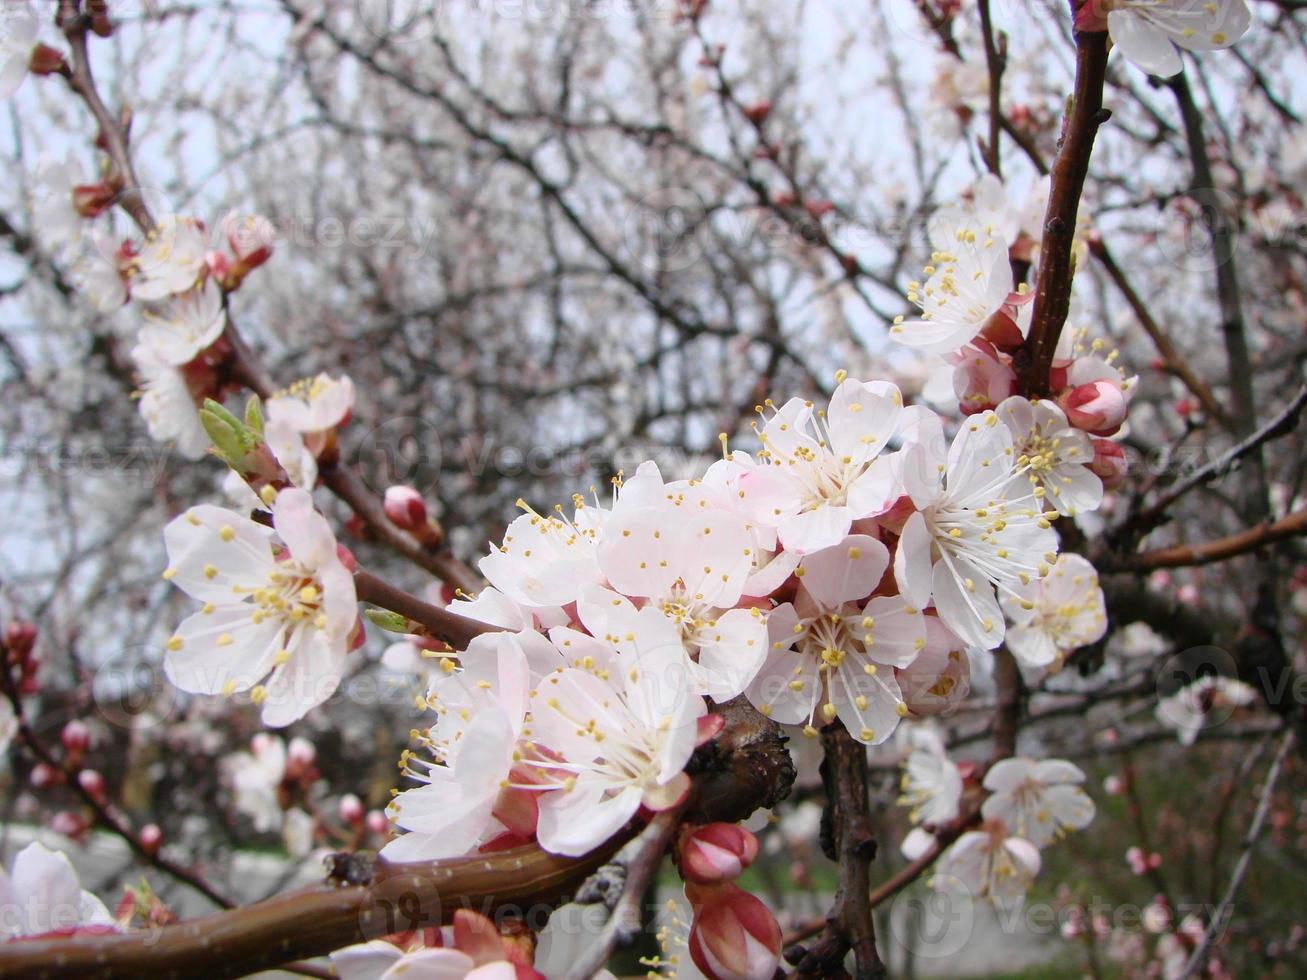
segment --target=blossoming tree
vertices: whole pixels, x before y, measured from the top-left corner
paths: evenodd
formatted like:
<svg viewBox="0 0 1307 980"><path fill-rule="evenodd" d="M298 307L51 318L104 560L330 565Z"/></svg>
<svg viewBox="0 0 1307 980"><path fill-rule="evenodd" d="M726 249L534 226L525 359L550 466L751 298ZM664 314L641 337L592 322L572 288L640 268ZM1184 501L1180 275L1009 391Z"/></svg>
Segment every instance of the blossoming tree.
<svg viewBox="0 0 1307 980"><path fill-rule="evenodd" d="M11 806L79 842L107 830L147 872L112 912L80 884L67 855L30 843L0 875L0 976L238 976L265 968L350 977L606 977L641 940L650 976L881 977L894 957L883 908L920 887L955 906L1019 909L1047 863L1093 836L1103 796L1073 759L1210 735L1262 741L1227 795L1254 808L1240 854L1206 915L1184 918L1151 842L1132 763L1103 792L1128 795L1139 826L1129 865L1156 885L1151 943L1127 967L1224 976L1223 928L1307 716L1294 668L1303 609L1303 253L1281 233L1303 217L1303 163L1301 14L1293 3L1091 0L1026 11L968 3L889 4L815 23L805 5L720 10L705 0L509 12L414 2L58 0L4 8L0 90L16 107L0 233L16 278L1 306L10 445L86 449L128 431L154 441L161 467L138 488L117 468L22 467L6 561L0 741L12 759ZM804 802L820 808L819 848L834 864L820 914L797 914L762 874L769 848L812 846L795 824ZM260 900L221 869L243 835L327 863L315 882ZM877 65L852 94L804 61L816 49ZM604 915L572 945L545 926L555 906L590 902ZM156 890L174 882L220 908L180 920ZM1105 935L1076 919L1063 935Z"/></svg>

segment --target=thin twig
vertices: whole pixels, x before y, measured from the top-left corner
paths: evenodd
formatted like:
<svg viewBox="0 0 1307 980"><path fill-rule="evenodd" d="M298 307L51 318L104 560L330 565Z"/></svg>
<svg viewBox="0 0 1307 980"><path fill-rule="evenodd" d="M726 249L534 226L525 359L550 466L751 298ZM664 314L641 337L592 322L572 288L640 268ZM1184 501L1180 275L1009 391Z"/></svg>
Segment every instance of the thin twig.
<svg viewBox="0 0 1307 980"><path fill-rule="evenodd" d="M1253 819L1243 840L1240 856L1224 895L1197 945L1186 964L1179 980L1186 980L1197 973L1203 966L1208 952L1220 931L1224 929L1228 913L1249 866L1254 848L1261 834L1269 810L1274 788L1282 770L1284 761L1295 738L1294 730L1286 731L1263 784Z"/></svg>
<svg viewBox="0 0 1307 980"><path fill-rule="evenodd" d="M1307 533L1307 508L1303 508L1275 521L1259 524L1242 532L1226 537L1193 545L1180 545L1148 551L1132 556L1109 570L1146 570L1164 568L1198 566L1226 560L1252 551L1279 540Z"/></svg>
<svg viewBox="0 0 1307 980"><path fill-rule="evenodd" d="M397 613L423 626L433 638L443 641L456 649L464 649L471 640L482 633L499 631L503 628L471 619L426 602L368 572L360 570L353 573L358 600L368 602Z"/></svg>
<svg viewBox="0 0 1307 980"><path fill-rule="evenodd" d="M659 867L677 829L684 805L657 813L634 844L635 854L627 863L623 890L597 940L568 970L565 980L589 980L602 969L633 921L639 926L641 906L648 887Z"/></svg>
<svg viewBox="0 0 1307 980"><path fill-rule="evenodd" d="M0 643L0 685L13 711L19 736L24 745L37 760L62 774L66 783L92 812L96 823L123 840L135 856L144 863L154 867L197 891L222 908L231 908L234 903L194 872L146 848L133 830L111 810L108 804L84 787L79 777L79 770L63 764L35 733L28 722L20 696L9 670L7 662L8 651Z"/></svg>

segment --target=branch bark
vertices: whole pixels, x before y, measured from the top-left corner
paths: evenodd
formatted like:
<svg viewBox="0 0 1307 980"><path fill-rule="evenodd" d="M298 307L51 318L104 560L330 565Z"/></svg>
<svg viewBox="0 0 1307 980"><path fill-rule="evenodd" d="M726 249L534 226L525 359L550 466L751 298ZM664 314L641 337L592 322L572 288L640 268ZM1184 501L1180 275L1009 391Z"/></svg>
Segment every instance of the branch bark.
<svg viewBox="0 0 1307 980"><path fill-rule="evenodd" d="M1051 190L1045 215L1031 329L1017 366L1019 389L1032 396L1047 396L1051 363L1069 308L1074 272L1073 244L1077 215L1097 129L1111 115L1102 106L1107 57L1107 32L1075 32L1076 74L1070 109L1064 121L1060 148L1051 169Z"/></svg>
<svg viewBox="0 0 1307 980"><path fill-rule="evenodd" d="M838 864L838 884L835 899L821 938L799 958L793 977L826 977L837 975L847 952L853 950L857 980L877 980L888 975L877 951L872 905L870 901L870 865L878 849L871 827L865 746L853 739L841 721L823 727L821 735L825 755L821 772L827 795L826 810L823 821L822 842L828 856Z"/></svg>

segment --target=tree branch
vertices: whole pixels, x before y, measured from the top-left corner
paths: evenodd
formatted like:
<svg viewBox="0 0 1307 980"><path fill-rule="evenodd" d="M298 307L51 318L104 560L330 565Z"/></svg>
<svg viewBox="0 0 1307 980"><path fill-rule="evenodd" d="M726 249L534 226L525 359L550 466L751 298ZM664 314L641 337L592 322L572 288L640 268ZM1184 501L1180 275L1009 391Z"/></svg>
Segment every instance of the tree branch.
<svg viewBox="0 0 1307 980"><path fill-rule="evenodd" d="M358 570L353 574L359 602L368 602L397 613L423 626L433 638L443 641L455 649L464 649L471 640L482 633L500 631L501 627L490 625L452 612L424 601L366 571Z"/></svg>
<svg viewBox="0 0 1307 980"><path fill-rule="evenodd" d="M822 729L821 735L825 756L821 770L827 797L821 840L828 857L837 862L839 879L833 906L825 921L825 931L819 940L799 958L793 977L826 977L834 975L850 949L854 952L857 980L875 980L886 976L886 969L877 952L870 889L870 865L878 849L871 827L865 746L853 739L841 721L836 721Z"/></svg>
<svg viewBox="0 0 1307 980"><path fill-rule="evenodd" d="M1074 270L1073 245L1077 215L1097 129L1111 115L1101 107L1107 60L1107 32L1076 32L1074 36L1076 47L1076 76L1070 108L1064 121L1060 147L1051 169L1052 178L1048 205L1045 215L1031 329L1017 366L1019 389L1033 396L1047 396L1051 363L1069 308Z"/></svg>
<svg viewBox="0 0 1307 980"><path fill-rule="evenodd" d="M1273 522L1259 524L1245 531L1224 538L1192 545L1180 545L1148 551L1133 556L1110 570L1147 570L1161 568L1198 566L1226 560L1250 552L1270 543L1307 532L1307 508L1303 508Z"/></svg>

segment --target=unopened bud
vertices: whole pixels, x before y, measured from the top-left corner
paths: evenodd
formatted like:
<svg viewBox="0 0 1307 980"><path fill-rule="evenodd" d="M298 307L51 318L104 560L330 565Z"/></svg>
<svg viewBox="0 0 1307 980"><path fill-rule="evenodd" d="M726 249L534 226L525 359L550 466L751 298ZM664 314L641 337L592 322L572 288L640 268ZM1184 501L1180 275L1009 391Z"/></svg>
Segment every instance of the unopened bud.
<svg viewBox="0 0 1307 980"><path fill-rule="evenodd" d="M50 828L55 832L74 839L78 839L86 833L89 828L87 822L79 815L69 811L60 811L51 819Z"/></svg>
<svg viewBox="0 0 1307 980"><path fill-rule="evenodd" d="M414 487L403 485L394 485L385 490L383 506L388 519L399 528L408 531L414 531L427 524L428 518L426 505L420 493Z"/></svg>
<svg viewBox="0 0 1307 980"><path fill-rule="evenodd" d="M106 785L103 775L94 769L83 769L77 775L79 785L90 797L98 803L103 804L106 799Z"/></svg>
<svg viewBox="0 0 1307 980"><path fill-rule="evenodd" d="M772 913L762 901L734 885L726 884L714 886L687 886L686 893L694 910L688 945L694 963L709 980L770 980L780 963L782 933Z"/></svg>
<svg viewBox="0 0 1307 980"><path fill-rule="evenodd" d="M292 780L300 778L305 775L316 760L316 749L313 743L302 737L296 737L291 740L287 748L286 756L285 777Z"/></svg>
<svg viewBox="0 0 1307 980"><path fill-rule="evenodd" d="M237 216L233 211L222 220L220 227L237 262L238 271L241 276L266 262L273 250L277 231L268 219L260 215Z"/></svg>
<svg viewBox="0 0 1307 980"><path fill-rule="evenodd" d="M737 824L718 822L695 828L681 839L679 855L681 875L687 880L700 884L715 884L734 880L753 862L758 852L758 840L752 833Z"/></svg>
<svg viewBox="0 0 1307 980"><path fill-rule="evenodd" d="M91 733L87 725L79 719L73 719L66 724L61 731L60 738L62 744L69 753L81 754L86 752L90 747Z"/></svg>
<svg viewBox="0 0 1307 980"><path fill-rule="evenodd" d="M32 49L29 57L28 68L29 72L35 75L46 75L68 73L68 67L64 56L60 51L42 43L37 43Z"/></svg>
<svg viewBox="0 0 1307 980"><path fill-rule="evenodd" d="M772 107L770 102L764 99L751 104L744 108L744 113L749 120L755 123L761 123L767 118L771 111Z"/></svg>
<svg viewBox="0 0 1307 980"><path fill-rule="evenodd" d="M217 282L227 284L231 276L231 264L226 254L219 250L211 250L205 254L206 265L212 278Z"/></svg>
<svg viewBox="0 0 1307 980"><path fill-rule="evenodd" d="M161 846L163 837L162 831L158 825L151 823L143 827L138 834L138 841L147 854L153 856L157 854Z"/></svg>
<svg viewBox="0 0 1307 980"><path fill-rule="evenodd" d="M33 788L42 789L61 783L64 778L63 773L58 769L44 762L40 762L33 767L29 775L29 782Z"/></svg>
<svg viewBox="0 0 1307 980"><path fill-rule="evenodd" d="M338 806L339 817L342 821L351 826L358 826L364 821L365 809L360 799L355 794L347 794L341 797Z"/></svg>
<svg viewBox="0 0 1307 980"><path fill-rule="evenodd" d="M374 809L368 812L365 821L365 827L371 833L378 836L386 834L389 829L389 823L385 815L382 811Z"/></svg>
<svg viewBox="0 0 1307 980"><path fill-rule="evenodd" d="M74 186L72 193L74 209L84 218L93 219L102 214L114 204L117 196L117 189L106 179L93 183Z"/></svg>
<svg viewBox="0 0 1307 980"><path fill-rule="evenodd" d="M1128 409L1127 399L1120 386L1108 380L1095 380L1070 389L1058 397L1058 403L1066 413L1069 422L1074 426L1096 435L1105 436L1114 433L1125 420Z"/></svg>
<svg viewBox="0 0 1307 980"><path fill-rule="evenodd" d="M6 629L5 644L10 651L21 659L31 652L37 637L37 629L33 624L16 620L10 622Z"/></svg>

